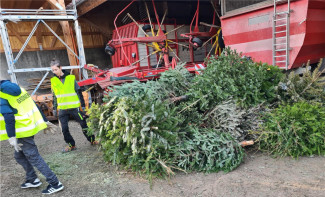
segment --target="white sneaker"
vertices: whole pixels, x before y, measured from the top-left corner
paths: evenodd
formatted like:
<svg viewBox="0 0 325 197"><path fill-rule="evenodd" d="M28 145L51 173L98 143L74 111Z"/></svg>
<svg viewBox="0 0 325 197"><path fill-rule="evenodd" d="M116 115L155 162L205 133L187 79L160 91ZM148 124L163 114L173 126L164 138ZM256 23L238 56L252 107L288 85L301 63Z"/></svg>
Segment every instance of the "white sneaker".
<svg viewBox="0 0 325 197"><path fill-rule="evenodd" d="M64 187L60 181L57 185L53 185L49 184L46 189L42 191L42 194L50 194L55 193L64 189Z"/></svg>
<svg viewBox="0 0 325 197"><path fill-rule="evenodd" d="M42 186L42 182L37 178L33 181L27 181L21 185L21 188L25 189L26 188L35 188L40 186L41 184Z"/></svg>

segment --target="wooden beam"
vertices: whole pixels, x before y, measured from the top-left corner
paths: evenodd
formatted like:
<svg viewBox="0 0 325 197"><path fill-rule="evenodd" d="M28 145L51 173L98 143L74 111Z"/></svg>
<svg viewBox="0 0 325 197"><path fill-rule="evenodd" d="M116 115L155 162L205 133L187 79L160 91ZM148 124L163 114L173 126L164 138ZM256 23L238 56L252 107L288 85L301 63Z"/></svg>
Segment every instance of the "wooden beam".
<svg viewBox="0 0 325 197"><path fill-rule="evenodd" d="M24 1L27 3L25 5L26 9L30 9L30 6L32 2L32 0L28 0Z"/></svg>
<svg viewBox="0 0 325 197"><path fill-rule="evenodd" d="M15 29L9 22L7 25L8 30L9 30L17 37L19 41L23 44L25 43L25 41ZM29 44L27 44L26 48L30 49L31 47L30 48Z"/></svg>
<svg viewBox="0 0 325 197"><path fill-rule="evenodd" d="M69 47L70 49L74 50L72 38L73 38L70 31L70 26L68 21L61 21L59 22L62 28L63 33L65 42ZM70 65L78 65L77 60L77 59L73 53L68 49L67 48L68 57ZM79 79L80 81L79 76L79 70L77 69L73 69L72 72L76 77L77 82ZM65 9L65 5L64 0L58 0L59 5L64 9ZM55 1L53 0L46 0L49 1ZM77 54L78 54L78 52L74 52Z"/></svg>
<svg viewBox="0 0 325 197"><path fill-rule="evenodd" d="M77 11L78 9L78 16L81 16L85 14L91 10L97 7L103 3L107 1L108 0L92 0L90 1L86 1L82 3L82 4L78 6Z"/></svg>
<svg viewBox="0 0 325 197"><path fill-rule="evenodd" d="M72 50L74 49L73 45L72 36L70 33L70 27L68 22L66 21L60 21L60 25L61 25L64 37L65 42ZM75 55L68 49L67 49L69 61L70 63L70 65L77 65L77 63Z"/></svg>
<svg viewBox="0 0 325 197"><path fill-rule="evenodd" d="M16 1L11 1L9 7L10 9L14 9L16 4Z"/></svg>
<svg viewBox="0 0 325 197"><path fill-rule="evenodd" d="M79 18L79 21L87 23L91 26L98 30L99 31L105 36L108 38L111 38L112 34L112 33L108 31L100 25L95 24L94 22L86 18Z"/></svg>
<svg viewBox="0 0 325 197"><path fill-rule="evenodd" d="M42 35L43 37L42 32L43 27L42 29L43 26L41 25L40 24L36 30L35 34L37 43L41 51L42 49L43 51L43 46L42 46L43 44Z"/></svg>
<svg viewBox="0 0 325 197"><path fill-rule="evenodd" d="M52 7L52 9L57 9L64 10L65 9L64 0L63 1L63 6L62 3L57 1L58 0L47 0L48 4L49 2Z"/></svg>
<svg viewBox="0 0 325 197"><path fill-rule="evenodd" d="M101 35L104 33L97 31L93 31L95 32L82 32L82 35ZM42 36L52 36L54 35L50 32L42 32ZM19 32L19 35L22 36L27 36L31 33L29 32ZM63 33L61 31L57 32L59 31L55 31L59 36L63 36ZM9 36L15 36L15 34L10 32L8 32ZM60 25L59 28L60 30Z"/></svg>
<svg viewBox="0 0 325 197"><path fill-rule="evenodd" d="M57 40L57 37L51 33L53 36L50 46L50 48L53 48ZM58 30L59 31L61 27L60 24L58 24L55 30L54 30L56 34L58 34Z"/></svg>
<svg viewBox="0 0 325 197"><path fill-rule="evenodd" d="M5 1L1 0L3 1L0 0L0 8L7 9L14 9L15 8L14 4L15 6L16 1L10 0L12 1L6 0L8 1Z"/></svg>
<svg viewBox="0 0 325 197"><path fill-rule="evenodd" d="M46 9L50 8L50 3L49 3L46 1L45 1L40 8Z"/></svg>
<svg viewBox="0 0 325 197"><path fill-rule="evenodd" d="M45 48L42 50L63 50L67 48L64 47L57 47L53 48ZM83 48L103 48L103 45L94 45L92 46L86 46ZM39 51L39 48L31 48L30 49L26 49L23 51ZM21 50L19 49L12 49L13 52L18 52ZM0 53L2 53L5 51L2 49L0 49Z"/></svg>

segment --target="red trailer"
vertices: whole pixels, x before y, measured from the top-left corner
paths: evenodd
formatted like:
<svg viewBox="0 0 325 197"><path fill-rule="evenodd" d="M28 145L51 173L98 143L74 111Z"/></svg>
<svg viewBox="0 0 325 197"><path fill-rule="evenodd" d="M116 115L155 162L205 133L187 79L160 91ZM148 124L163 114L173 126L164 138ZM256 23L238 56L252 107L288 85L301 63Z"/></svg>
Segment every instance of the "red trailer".
<svg viewBox="0 0 325 197"><path fill-rule="evenodd" d="M255 61L260 61L275 65L285 69L291 69L300 67L309 60L311 63L315 63L325 56L325 0L301 0L289 1L269 0L227 12L221 19L221 23L225 45L237 50L238 52L242 52L244 56L250 56ZM288 7L288 1L290 4L290 9L287 15ZM290 32L287 37L286 28ZM277 1L276 8L274 5L274 1ZM286 55L286 48L288 48L288 55ZM288 60L288 64L286 66L286 56ZM288 17L288 24L285 22Z"/></svg>

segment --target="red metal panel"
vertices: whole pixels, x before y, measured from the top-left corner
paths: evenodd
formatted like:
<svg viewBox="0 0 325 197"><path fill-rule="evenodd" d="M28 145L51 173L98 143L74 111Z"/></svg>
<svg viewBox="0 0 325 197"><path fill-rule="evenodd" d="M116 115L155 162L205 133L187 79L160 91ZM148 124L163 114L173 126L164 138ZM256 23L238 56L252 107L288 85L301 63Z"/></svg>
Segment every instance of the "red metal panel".
<svg viewBox="0 0 325 197"><path fill-rule="evenodd" d="M306 24L306 34L303 45L302 45L301 49L298 54L295 62L294 63L293 68L298 67L303 63L306 63L309 59L311 63L315 63L319 61L319 59L325 57L325 0L309 0L308 10Z"/></svg>
<svg viewBox="0 0 325 197"><path fill-rule="evenodd" d="M299 67L309 59L314 62L325 56L325 4L325 0L299 0L291 3L291 10L293 10L290 16L290 48L292 48L289 53L289 69ZM273 6L272 6L229 17L223 17L221 21L223 30L223 35L226 45L244 54L242 55L251 56L256 61L260 61L272 64L272 42ZM287 4L278 5L278 11L283 11L287 9ZM278 28L277 31L286 30ZM285 36L280 34L279 33L278 37ZM282 55L280 51L276 55Z"/></svg>
<svg viewBox="0 0 325 197"><path fill-rule="evenodd" d="M115 47L116 51L115 55L111 57L113 65L113 68L123 66L128 66L129 64L134 62L138 60L138 56L137 54L135 58L132 58L132 53L138 54L137 51L137 46L135 42L123 42L123 44L119 44L118 42L113 42L113 46ZM120 35L120 39L127 38L137 38L138 28L135 23L131 23L129 24L128 24L118 28L118 31ZM115 29L112 36L113 40L120 40ZM122 50L123 47L123 52Z"/></svg>

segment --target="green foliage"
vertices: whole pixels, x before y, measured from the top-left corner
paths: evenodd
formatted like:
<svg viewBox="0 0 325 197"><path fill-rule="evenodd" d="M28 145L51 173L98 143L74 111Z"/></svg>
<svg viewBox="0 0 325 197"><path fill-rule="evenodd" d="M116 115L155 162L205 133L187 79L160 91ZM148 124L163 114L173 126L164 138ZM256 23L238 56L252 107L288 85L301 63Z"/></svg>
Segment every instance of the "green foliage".
<svg viewBox="0 0 325 197"><path fill-rule="evenodd" d="M160 78L158 82L160 83L169 96L169 97L173 97L181 96L187 94L188 90L191 85L194 78L193 74L189 73L189 72L184 66L184 64L180 64L175 67L175 69L170 69L167 71L162 73ZM156 94L158 93L160 92L156 92Z"/></svg>
<svg viewBox="0 0 325 197"><path fill-rule="evenodd" d="M275 156L290 156L294 158L305 155L325 155L325 107L318 103L297 102L292 105L289 104L280 106L272 112L267 114L265 124L259 140L259 146L261 150L264 150Z"/></svg>
<svg viewBox="0 0 325 197"><path fill-rule="evenodd" d="M312 100L320 102L325 102L325 92L324 88L325 84L325 77L320 75L323 73L319 71L322 62L321 60L316 69L312 72L308 70L309 62L308 63L303 76L299 76L299 75L294 73L294 71L290 72L290 74L280 82L278 89L278 93L280 97L283 101L291 103L301 101L308 101Z"/></svg>
<svg viewBox="0 0 325 197"><path fill-rule="evenodd" d="M89 135L93 135L95 131L99 131L100 127L99 128L100 117L102 113L105 108L96 103L92 103L92 104L88 112L89 114L89 118L87 120L88 129L88 133Z"/></svg>
<svg viewBox="0 0 325 197"><path fill-rule="evenodd" d="M217 59L211 58L203 74L195 77L181 64L175 68L162 73L159 79L145 82L136 81L111 88L110 97L104 99L105 104L101 106L93 105L90 111L89 127L92 133L98 136L106 159L116 165L120 165L146 176L150 181L154 176L162 177L173 174L172 169L211 172L223 171L227 172L236 168L243 160L244 152L238 142L246 139L251 131L256 131L261 123L260 112L265 110L264 105L271 103L277 98L277 86L283 75L279 68L241 58L239 54L228 49ZM177 100L186 96L189 100Z"/></svg>
<svg viewBox="0 0 325 197"><path fill-rule="evenodd" d="M162 73L160 78L156 81L147 81L146 83L135 81L132 83L128 83L118 86L114 86L110 89L113 91L109 93L110 97L119 97L117 98L126 97L133 98L139 100L146 98L155 101L160 100L158 101L163 101L169 98L185 95L190 85L193 78L193 75L189 73L187 69L183 67L184 63L179 65L177 65L175 69L171 69L167 71Z"/></svg>
<svg viewBox="0 0 325 197"><path fill-rule="evenodd" d="M241 58L239 54L227 48L217 59L213 58L210 59L206 68L203 74L196 77L192 87L189 92L193 98L193 101L200 99L199 105L199 109L204 111L221 102L227 100L232 97L234 99L238 102L240 106L247 107L258 104L264 101L271 102L276 98L276 91L275 87L281 79L282 75L281 70L276 67L254 62L245 58Z"/></svg>
<svg viewBox="0 0 325 197"><path fill-rule="evenodd" d="M98 124L99 129L97 135L100 139L102 148L106 159L114 164L121 164L141 174L145 173L150 181L153 176L163 176L168 175L172 172L169 167L172 156L170 156L171 148L177 141L178 134L177 119L173 118L174 111L168 109L164 103L158 102L152 103L149 99L137 100L126 97L122 97L118 99L114 96L108 103L104 105Z"/></svg>
<svg viewBox="0 0 325 197"><path fill-rule="evenodd" d="M244 154L243 150L239 144L234 140L230 134L222 132L212 129L200 129L196 127L191 127L187 133L188 137L184 137L184 139L177 149L179 149L177 156L178 161L178 165L182 168L190 171L194 170L206 172L217 172L221 170L225 172L228 172L233 170L240 165L243 159Z"/></svg>
<svg viewBox="0 0 325 197"><path fill-rule="evenodd" d="M261 122L259 117L260 115L260 111L264 111L263 110L262 106L251 107L250 109L241 108L232 100L228 100L217 105L204 116L202 120L204 121L204 127L210 128L214 128L216 130L223 132L229 133L235 139L239 142L245 140L245 137L252 131L257 130Z"/></svg>
<svg viewBox="0 0 325 197"><path fill-rule="evenodd" d="M260 133L259 148L267 151L275 156L290 156L297 159L300 156L317 154L318 155L325 155L325 108L323 104L325 100L325 93L324 89L325 83L325 77L321 76L322 72L318 71L321 65L321 61L315 70L311 71L308 71L309 61L305 70L301 76L293 71L288 75L282 79L278 86L278 96L282 103L281 105L272 112L265 115L265 121L262 132Z"/></svg>
<svg viewBox="0 0 325 197"><path fill-rule="evenodd" d="M122 85L117 85L110 88L112 92L108 93L110 97L115 97L120 98L125 97L132 98L136 100L140 100L144 98L144 97L151 98L154 100L157 99L162 100L162 98L160 98L165 96L160 94L159 95L155 94L155 92L160 90L160 88L159 83L158 85L156 81L149 81L145 83L139 81L135 81L131 83L126 83Z"/></svg>

